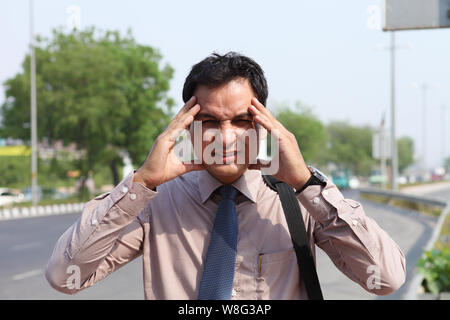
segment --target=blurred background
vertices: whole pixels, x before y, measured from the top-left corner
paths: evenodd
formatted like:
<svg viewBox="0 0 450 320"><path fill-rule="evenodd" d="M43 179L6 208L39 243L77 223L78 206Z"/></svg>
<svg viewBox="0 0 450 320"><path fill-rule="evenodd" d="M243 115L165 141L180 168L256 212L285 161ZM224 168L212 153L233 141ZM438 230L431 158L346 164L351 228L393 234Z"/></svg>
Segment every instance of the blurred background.
<svg viewBox="0 0 450 320"><path fill-rule="evenodd" d="M401 299L421 297L444 298L450 289L448 201L450 197L450 31L450 1L418 0L416 11L393 0L390 13L382 0L253 1L93 1L38 0L0 3L0 189L0 299L51 299L72 298L53 291L44 280L43 272L56 240L80 215L80 205L96 195L111 190L127 173L141 165L158 135L183 105L181 94L184 81L192 65L214 52L236 51L253 58L262 66L269 84L268 108L297 139L305 160L327 174L346 195L360 201L368 214L387 230L407 254L408 280L399 292L387 298ZM116 299L142 299L142 272L138 260L112 275L101 283L80 293L77 298ZM337 272L325 255L318 255L318 268L326 299L376 299ZM416 23L417 11L430 19ZM406 28L401 23L413 23Z"/></svg>

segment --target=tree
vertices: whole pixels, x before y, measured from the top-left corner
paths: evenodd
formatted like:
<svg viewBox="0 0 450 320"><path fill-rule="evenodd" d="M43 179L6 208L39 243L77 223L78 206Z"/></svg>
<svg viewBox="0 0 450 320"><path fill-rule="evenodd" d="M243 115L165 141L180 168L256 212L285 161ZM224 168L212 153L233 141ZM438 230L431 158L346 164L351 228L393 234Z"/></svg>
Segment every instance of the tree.
<svg viewBox="0 0 450 320"><path fill-rule="evenodd" d="M122 162L123 151L127 152L135 165L143 162L157 136L168 123L170 119L173 100L166 96L174 70L168 65L160 67L162 55L154 48L136 43L130 31L123 37L116 31L99 31L92 27L82 31L76 31L66 34L60 29L55 29L51 39L37 37L36 54L38 118L38 139L46 138L50 141L61 140L67 143L76 142L78 150L84 150L85 156L76 163L84 178L88 177L88 172L102 166L109 166L116 185L121 180L118 169ZM1 107L0 114L2 118L1 135L26 140L30 139L30 125L29 98L30 94L29 73L30 57L26 56L22 66L24 70L5 82L6 101Z"/></svg>
<svg viewBox="0 0 450 320"><path fill-rule="evenodd" d="M373 130L367 126L359 127L351 125L341 121L331 122L327 127L327 130L329 138L329 147L327 153L327 159L342 169L349 169L353 174L360 175L369 175L371 170L375 163L375 161L372 157L372 138Z"/></svg>
<svg viewBox="0 0 450 320"><path fill-rule="evenodd" d="M397 139L398 159L398 168L400 173L409 166L414 163L414 142L412 138L408 137L404 137Z"/></svg>
<svg viewBox="0 0 450 320"><path fill-rule="evenodd" d="M450 157L446 157L448 158L445 158L444 163L444 168L445 168L447 173L450 173Z"/></svg>
<svg viewBox="0 0 450 320"><path fill-rule="evenodd" d="M295 111L284 105L278 106L277 110L275 113L277 120L289 131L294 134L306 163L322 164L324 159L324 152L326 145L326 133L324 125L321 122L312 112L310 108L304 106L298 102L296 104Z"/></svg>

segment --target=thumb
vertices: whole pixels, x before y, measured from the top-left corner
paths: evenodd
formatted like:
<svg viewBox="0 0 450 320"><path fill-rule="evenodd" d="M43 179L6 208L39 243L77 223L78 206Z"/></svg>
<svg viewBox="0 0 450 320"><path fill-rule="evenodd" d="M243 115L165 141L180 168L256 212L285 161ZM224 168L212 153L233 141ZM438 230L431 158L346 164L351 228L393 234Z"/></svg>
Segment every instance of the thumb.
<svg viewBox="0 0 450 320"><path fill-rule="evenodd" d="M206 169L203 164L191 163L183 163L184 167L186 171L186 172L195 171L205 170Z"/></svg>

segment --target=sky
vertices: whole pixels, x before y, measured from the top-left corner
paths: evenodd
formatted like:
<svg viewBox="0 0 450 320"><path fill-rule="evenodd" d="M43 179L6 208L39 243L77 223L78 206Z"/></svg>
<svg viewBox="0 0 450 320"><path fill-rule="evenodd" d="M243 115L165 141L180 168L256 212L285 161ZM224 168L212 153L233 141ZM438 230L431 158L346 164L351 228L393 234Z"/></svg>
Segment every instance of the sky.
<svg viewBox="0 0 450 320"><path fill-rule="evenodd" d="M311 108L314 114L325 123L332 121L346 121L354 125L379 126L383 112L386 116L386 122L390 126L390 54L388 48L390 44L390 33L381 31L382 0L320 0L300 1L232 0L148 1L130 0L126 1L34 0L34 33L48 37L54 27L67 27L75 21L83 28L93 26L105 30L119 30L124 34L130 27L137 42L157 48L164 57L163 62L171 65L175 70L169 94L177 103L179 109L182 105L181 94L184 80L193 65L213 52L223 53L234 51L250 56L259 63L265 72L269 87L268 109L272 109L279 104L294 106L297 101ZM423 122L426 129L426 163L430 166L440 165L443 154L450 155L450 28L445 29L398 31L396 35L396 95L397 137L408 136L414 139L417 158L423 154ZM30 42L29 0L0 1L0 84L19 72ZM424 114L423 91L419 88L424 83L428 85ZM5 101L4 88L0 86L0 104ZM79 20L75 19L72 8L80 8Z"/></svg>

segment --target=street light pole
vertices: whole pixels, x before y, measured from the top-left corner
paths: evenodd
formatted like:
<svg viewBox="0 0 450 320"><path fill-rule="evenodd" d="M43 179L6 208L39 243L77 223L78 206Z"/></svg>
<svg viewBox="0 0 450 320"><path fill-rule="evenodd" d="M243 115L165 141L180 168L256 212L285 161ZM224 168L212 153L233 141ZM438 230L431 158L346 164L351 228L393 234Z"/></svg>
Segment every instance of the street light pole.
<svg viewBox="0 0 450 320"><path fill-rule="evenodd" d="M427 112L426 107L426 96L428 88L428 85L425 83L423 83L421 88L422 88L423 95L422 110L422 162L424 177L422 178L426 179L427 175L427 157L426 159L427 149L426 139L427 133L426 116Z"/></svg>
<svg viewBox="0 0 450 320"><path fill-rule="evenodd" d="M392 190L397 191L398 189L397 179L398 173L397 143L396 140L396 117L395 94L395 49L396 51L395 42L395 32L391 30L391 44L390 48L391 52L391 186Z"/></svg>
<svg viewBox="0 0 450 320"><path fill-rule="evenodd" d="M29 1L30 13L30 45L31 53L30 60L31 102L31 181L32 201L32 205L36 206L38 202L37 185L37 118L36 120L37 114L36 87L36 70L35 55L34 40L33 1L31 0Z"/></svg>
<svg viewBox="0 0 450 320"><path fill-rule="evenodd" d="M444 168L445 166L445 161L447 153L446 138L446 130L445 126L446 122L446 105L441 105L441 113L442 111L441 120L441 125L442 149L441 148L442 156L442 164ZM446 170L448 169L446 168L445 168Z"/></svg>

